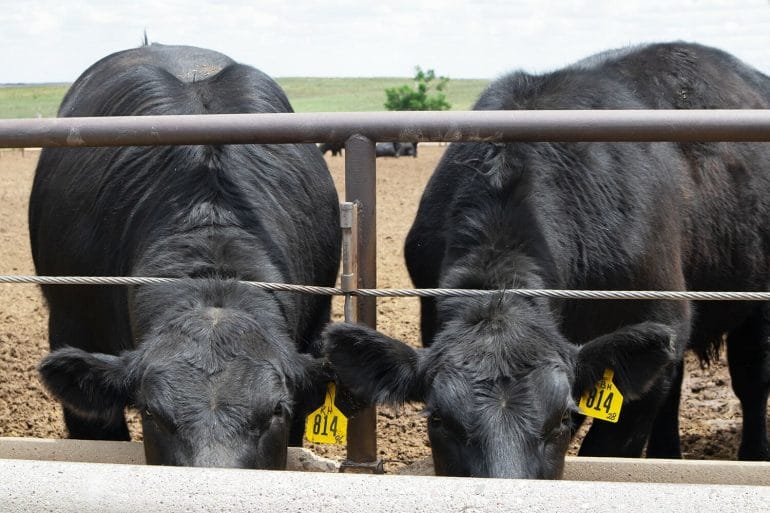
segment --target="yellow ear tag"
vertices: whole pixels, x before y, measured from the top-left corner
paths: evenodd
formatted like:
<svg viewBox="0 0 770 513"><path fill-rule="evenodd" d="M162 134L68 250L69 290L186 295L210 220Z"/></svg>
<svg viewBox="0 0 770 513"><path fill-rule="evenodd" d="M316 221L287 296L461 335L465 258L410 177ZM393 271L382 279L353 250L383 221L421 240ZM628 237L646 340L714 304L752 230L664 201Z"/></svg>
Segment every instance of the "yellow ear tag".
<svg viewBox="0 0 770 513"><path fill-rule="evenodd" d="M582 395L578 405L580 412L584 415L615 423L618 421L623 400L623 396L612 381L614 375L614 371L610 369L605 369L603 378L596 383L593 388Z"/></svg>
<svg viewBox="0 0 770 513"><path fill-rule="evenodd" d="M336 387L335 383L331 382L328 384L324 402L322 406L309 414L306 419L305 436L309 442L323 444L346 444L346 437L348 420L335 405Z"/></svg>

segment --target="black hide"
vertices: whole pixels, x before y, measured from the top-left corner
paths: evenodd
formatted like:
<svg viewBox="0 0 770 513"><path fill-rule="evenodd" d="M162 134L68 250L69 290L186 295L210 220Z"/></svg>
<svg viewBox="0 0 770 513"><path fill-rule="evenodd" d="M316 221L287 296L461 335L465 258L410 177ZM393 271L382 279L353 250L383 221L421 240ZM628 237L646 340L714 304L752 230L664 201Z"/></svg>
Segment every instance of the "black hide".
<svg viewBox="0 0 770 513"><path fill-rule="evenodd" d="M452 475L553 478L560 476L577 399L610 367L625 400L618 424L594 420L580 454L600 456L640 456L649 438L648 456L680 457L677 416L682 354L690 346L705 362L717 352L726 333L734 385L746 412L741 458L770 458L765 424L770 371L767 306L754 302L554 300L497 295L481 298L421 298L422 349L417 351L382 335L356 327L338 326L327 331L327 352L347 387L372 402L424 401L429 415L429 433L437 472ZM404 249L412 282L418 287L486 289L527 288L644 290L767 290L770 247L770 143L536 143L452 143L428 183ZM770 79L722 51L694 44L674 43L635 47L597 55L543 76L516 72L494 81L477 101L474 110L563 109L769 109ZM367 346L354 340L376 340Z"/></svg>
<svg viewBox="0 0 770 513"><path fill-rule="evenodd" d="M135 286L43 286L50 310L49 332L51 352L39 367L45 384L63 402L68 430L73 438L128 439L122 407L133 406L143 412L144 439L148 462L161 464L284 468L287 443L301 444L303 418L309 402L321 395L317 339L330 314L329 297L259 290L237 280L248 280L331 286L335 281L339 260L338 198L328 170L316 145L249 145L44 149L39 160L30 201L29 218L32 252L39 275L154 276L181 278L179 283ZM59 110L59 116L100 116L261 113L292 112L282 89L264 73L210 50L154 44L109 55L86 70L67 93Z"/></svg>

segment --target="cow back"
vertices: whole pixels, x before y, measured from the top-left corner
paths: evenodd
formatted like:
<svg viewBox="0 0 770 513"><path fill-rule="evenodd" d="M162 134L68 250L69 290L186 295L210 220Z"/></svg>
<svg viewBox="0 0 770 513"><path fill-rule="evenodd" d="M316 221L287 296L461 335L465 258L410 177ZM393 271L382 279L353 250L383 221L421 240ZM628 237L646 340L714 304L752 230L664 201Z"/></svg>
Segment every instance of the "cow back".
<svg viewBox="0 0 770 513"><path fill-rule="evenodd" d="M339 240L337 194L324 160L313 145L205 145L85 148L45 148L40 156L31 196L29 217L33 256L39 275L140 275L152 271L179 277L211 272L213 251L228 261L228 276L261 281L267 277L283 282L333 285L337 270ZM89 68L72 86L59 110L61 116L123 116L292 112L290 104L280 87L260 70L234 62L220 53L195 48L152 45L111 55ZM297 294L279 294L299 336L313 326L326 300ZM214 249L205 242L225 228L234 234L232 240ZM115 312L126 312L126 295L120 288L110 299ZM201 247L194 251L180 234L196 233ZM47 289L49 303L55 294L70 295L65 289L60 293ZM161 269L160 261L177 263ZM121 325L126 313L117 315Z"/></svg>

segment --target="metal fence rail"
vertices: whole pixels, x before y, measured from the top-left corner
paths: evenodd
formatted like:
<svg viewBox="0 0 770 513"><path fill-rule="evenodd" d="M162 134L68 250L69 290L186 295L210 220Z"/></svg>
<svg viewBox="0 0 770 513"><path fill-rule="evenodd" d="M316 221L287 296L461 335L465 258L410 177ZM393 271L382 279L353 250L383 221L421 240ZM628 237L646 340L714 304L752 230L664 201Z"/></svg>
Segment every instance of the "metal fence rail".
<svg viewBox="0 0 770 513"><path fill-rule="evenodd" d="M354 135L375 141L716 141L770 141L770 110L570 110L423 112L222 114L176 116L98 117L0 120L0 147L51 146L102 146L253 143L344 142Z"/></svg>

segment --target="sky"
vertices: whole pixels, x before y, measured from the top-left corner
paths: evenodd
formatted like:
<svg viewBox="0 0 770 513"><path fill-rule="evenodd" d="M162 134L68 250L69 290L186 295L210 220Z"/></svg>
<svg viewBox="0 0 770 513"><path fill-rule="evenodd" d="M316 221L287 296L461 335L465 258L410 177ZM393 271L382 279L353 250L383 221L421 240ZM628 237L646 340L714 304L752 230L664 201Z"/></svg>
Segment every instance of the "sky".
<svg viewBox="0 0 770 513"><path fill-rule="evenodd" d="M276 77L307 76L327 77L376 76L413 77L415 65L452 78L494 78L519 68L534 73L553 70L597 52L645 42L676 40L692 41L722 48L770 75L770 0L393 0L374 2L359 0L160 0L25 0L0 0L0 83L72 82L91 64L110 53L140 45L145 29L151 42L198 46L217 50Z"/></svg>

